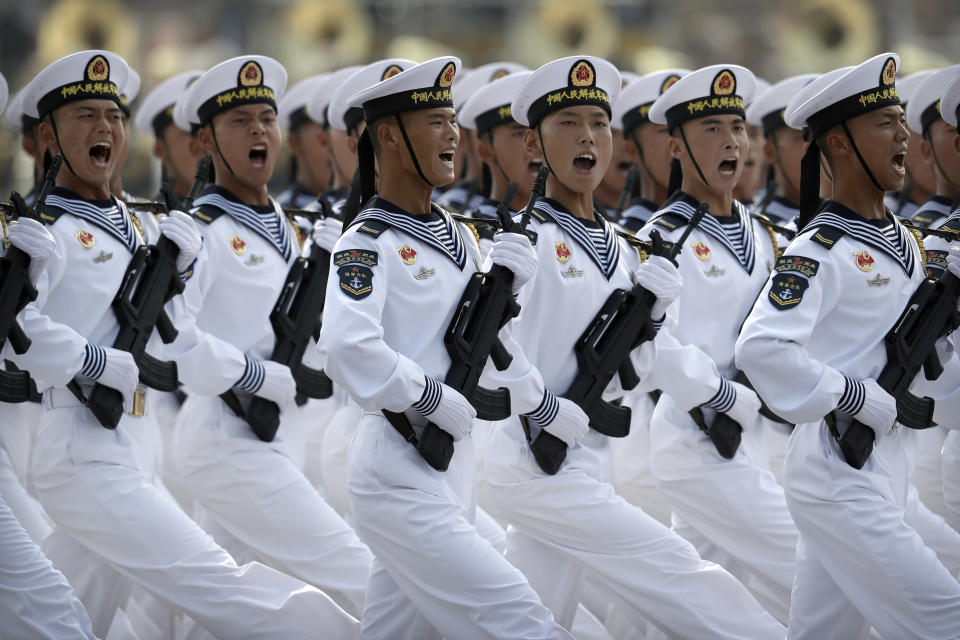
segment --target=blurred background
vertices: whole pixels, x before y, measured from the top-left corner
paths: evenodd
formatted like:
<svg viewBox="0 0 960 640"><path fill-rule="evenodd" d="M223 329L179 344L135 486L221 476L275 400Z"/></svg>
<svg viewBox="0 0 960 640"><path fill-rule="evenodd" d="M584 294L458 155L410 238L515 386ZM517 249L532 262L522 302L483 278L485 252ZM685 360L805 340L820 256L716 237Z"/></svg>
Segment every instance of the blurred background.
<svg viewBox="0 0 960 640"><path fill-rule="evenodd" d="M420 61L444 54L458 55L467 67L505 58L534 67L561 56L582 53L608 58L622 69L642 73L677 64L691 68L719 62L743 64L770 82L801 72L822 71L857 62L889 49L900 53L903 73L960 62L960 0L789 0L202 0L0 0L0 69L14 93L45 65L69 53L90 48L105 48L121 54L143 76L142 96L165 77L190 68L204 68L236 54L257 53L274 56L287 66L291 83L313 74L389 56L405 57ZM12 189L28 191L32 181L31 165L20 148L19 130L0 120L0 200ZM133 133L136 137L124 177L128 191L150 198L157 190L159 169L150 156L151 138ZM288 181L288 168L279 165L275 178L277 187Z"/></svg>

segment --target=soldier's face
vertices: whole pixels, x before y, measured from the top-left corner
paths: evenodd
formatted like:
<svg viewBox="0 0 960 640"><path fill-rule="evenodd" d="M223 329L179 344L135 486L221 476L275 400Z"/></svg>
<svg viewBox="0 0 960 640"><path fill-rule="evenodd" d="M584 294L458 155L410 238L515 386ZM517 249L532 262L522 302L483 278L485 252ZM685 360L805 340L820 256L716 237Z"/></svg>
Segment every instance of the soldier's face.
<svg viewBox="0 0 960 640"><path fill-rule="evenodd" d="M420 167L428 181L435 186L450 184L455 178L455 157L460 135L455 113L452 108L436 108L402 114L403 121ZM401 156L406 169L415 174L416 170L409 155L405 151ZM402 139L398 131L397 138Z"/></svg>
<svg viewBox="0 0 960 640"><path fill-rule="evenodd" d="M608 115L605 110L594 106L582 105L567 108L548 114L540 123L545 159L560 182L567 188L576 193L592 193L601 182L610 165L612 150L612 138ZM537 135L532 132L526 136L528 141L537 141Z"/></svg>
<svg viewBox="0 0 960 640"><path fill-rule="evenodd" d="M214 117L212 124L216 132L216 140L223 155L238 180L250 186L259 187L266 185L273 173L280 147L281 134L275 110L270 105L254 104L233 108ZM208 152L217 157L216 149L211 135L206 142Z"/></svg>
<svg viewBox="0 0 960 640"><path fill-rule="evenodd" d="M684 180L701 180L690 154L692 153L707 182L706 186L717 193L732 194L741 176L749 144L745 121L740 115L725 114L696 119L682 124L690 152L679 136L670 138L671 155L680 159L683 170Z"/></svg>
<svg viewBox="0 0 960 640"><path fill-rule="evenodd" d="M668 143L670 138L668 128L664 125L650 122L646 122L638 127L634 135L635 139L640 145L644 158L645 170L651 174L655 182L665 189L668 185L671 162L671 157Z"/></svg>
<svg viewBox="0 0 960 640"><path fill-rule="evenodd" d="M945 178L950 182L953 189L960 187L960 156L955 153L954 139L956 138L956 129L952 127L941 119L937 119L929 128L927 134L928 140L923 141L928 147L929 162L935 166L939 164Z"/></svg>
<svg viewBox="0 0 960 640"><path fill-rule="evenodd" d="M886 191L894 191L901 188L906 174L905 162L910 134L907 128L903 109L899 106L890 106L852 118L847 124L865 161L882 189ZM853 162L858 162L854 156Z"/></svg>
<svg viewBox="0 0 960 640"><path fill-rule="evenodd" d="M56 153L58 149L57 137L59 138L59 151L63 153L73 171L82 182L91 185L101 185L108 182L121 161L122 150L125 144L125 129L123 123L122 113L116 103L106 100L81 100L60 107L50 115L56 122L57 136L49 120L45 119L40 125L41 138Z"/></svg>
<svg viewBox="0 0 960 640"><path fill-rule="evenodd" d="M519 186L519 192L529 194L541 165L540 154L528 148L524 141L524 136L529 129L517 123L500 125L491 131L491 147L493 154L509 181L513 182ZM499 172L495 166L490 171Z"/></svg>
<svg viewBox="0 0 960 640"><path fill-rule="evenodd" d="M748 135L748 143L743 163L743 171L734 193L734 197L743 200L750 200L755 192L763 186L766 166L763 154L763 143L762 128L748 125L747 129Z"/></svg>
<svg viewBox="0 0 960 640"><path fill-rule="evenodd" d="M612 147L612 156L611 161L602 181L605 188L619 192L624 188L629 170L633 163L627 150L625 141L622 130L618 129L611 129Z"/></svg>
<svg viewBox="0 0 960 640"><path fill-rule="evenodd" d="M192 144L193 138L190 133L181 129L173 124L168 124L164 131L162 138L155 147L155 153L162 161L168 175L172 180L184 183L190 183L195 175L200 158L200 146Z"/></svg>
<svg viewBox="0 0 960 640"><path fill-rule="evenodd" d="M799 130L784 126L774 131L771 139L766 141L764 145L768 152L767 157L768 162L776 164L794 189L799 189L802 158L807 146L803 139L803 133Z"/></svg>

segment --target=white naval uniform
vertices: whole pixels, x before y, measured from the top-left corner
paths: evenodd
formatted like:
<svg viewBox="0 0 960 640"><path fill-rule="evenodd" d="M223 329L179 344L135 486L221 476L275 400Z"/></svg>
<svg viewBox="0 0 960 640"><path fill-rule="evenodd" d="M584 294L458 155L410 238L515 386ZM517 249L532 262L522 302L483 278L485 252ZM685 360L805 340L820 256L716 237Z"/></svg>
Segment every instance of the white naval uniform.
<svg viewBox="0 0 960 640"><path fill-rule="evenodd" d="M677 260L685 285L677 301L668 309L652 378L663 393L651 418L652 468L657 485L671 507L679 525L705 558L721 563L738 576L745 569L757 585L755 593L768 592L763 602L780 621L786 622L794 574L797 533L784 500L783 491L770 470L766 447L766 426L759 418L752 424L743 426L742 442L732 460L724 458L687 412L709 401L736 375L732 352L741 325L768 276L774 261L774 248L766 228L735 201L733 217L706 216L688 238ZM667 242L676 242L698 203L679 191L638 235L646 239L657 229ZM703 407L704 420L709 424L715 413Z"/></svg>
<svg viewBox="0 0 960 640"><path fill-rule="evenodd" d="M269 318L291 265L301 251L292 225L284 218L278 206L248 207L223 188L210 186L195 201L194 217L200 224L207 260L188 282L175 316L181 334L166 350L167 356L177 362L181 381L191 393L178 417L176 446L185 481L199 504L227 531L265 563L320 588L352 615L359 617L372 556L341 517L322 499L291 458L285 441L301 436L302 421L288 420L284 414L274 442L262 442L244 420L235 415L219 397L245 377L249 361L269 359L275 340ZM244 404L250 396L236 391Z"/></svg>
<svg viewBox="0 0 960 640"><path fill-rule="evenodd" d="M901 226L890 219L869 222L838 203L830 203L789 246L746 322L737 345L736 359L772 410L798 424L789 444L785 473L785 495L801 536L789 629L789 638L846 639L863 637L871 624L883 638L956 638L960 628L960 585L955 577L960 536L920 506L907 481L917 433L902 427L878 434L873 452L860 471L847 464L823 417L838 408L854 414L863 405L863 388L858 381L877 376L886 362L883 339L924 276L916 240ZM842 433L848 423L841 413L837 424ZM944 550L939 559L925 541Z"/></svg>
<svg viewBox="0 0 960 640"><path fill-rule="evenodd" d="M57 247L38 283L38 299L21 313L24 330L34 342L25 355L11 357L20 367L29 370L44 393L45 416L35 438L31 470L38 497L57 527L45 549L56 567L60 548L71 560L77 542L108 562L117 572L141 585L171 607L181 610L217 636L233 638L311 637L318 624L330 624L331 634L349 638L356 623L318 590L257 563L240 567L163 492L150 483L142 470L143 453L128 431L138 427L139 419L124 414L115 430L103 429L88 409L80 405L64 386L83 368L86 344L111 345L119 329L111 305L138 239L123 207L120 225L106 216L116 212L116 201L86 201L65 190L55 189L48 199L45 216ZM94 579L83 585L66 574L91 615L96 633L104 632L121 601L91 601L85 596L107 591L119 597L124 589L104 589Z"/></svg>
<svg viewBox="0 0 960 640"><path fill-rule="evenodd" d="M628 207L623 210L619 222L620 226L633 233L635 233L644 226L659 208L656 204L648 200L637 197L631 201Z"/></svg>
<svg viewBox="0 0 960 640"><path fill-rule="evenodd" d="M489 488L498 510L509 522L507 558L518 566L564 626L571 626L584 579L588 574L635 626L642 628L650 622L666 633L685 638L782 638L784 629L756 603L744 587L720 567L702 560L692 545L616 493L611 482L611 440L593 430L567 452L566 460L556 475L545 474L536 463L518 418L502 421L486 455ZM613 224L599 218L593 222L577 220L551 199L541 199L529 228L536 236L539 265L535 278L520 291L521 314L511 325L524 352L538 367L548 388L560 396L578 373L573 346L613 290L633 288L632 273L640 264L639 254L614 232ZM646 377L654 359L656 342L647 342L630 355L640 378ZM623 394L615 378L606 399ZM593 229L597 244L587 236Z"/></svg>
<svg viewBox="0 0 960 640"><path fill-rule="evenodd" d="M349 452L348 478L353 517L361 537L376 555L362 621L364 638L568 638L523 577L474 527L476 492L474 452L470 436L460 439L446 472L434 471L385 419L380 410L405 411L415 426L426 422L409 408L420 400L426 386L425 375L442 381L451 363L442 340L467 281L479 265L480 254L470 232L439 209L421 216L410 215L380 197L372 201L340 238L335 248L319 346L327 374L365 410ZM513 406L535 406L544 393L540 377L508 339L505 344L515 358L501 379L510 386ZM430 222L444 227L440 232L430 229Z"/></svg>

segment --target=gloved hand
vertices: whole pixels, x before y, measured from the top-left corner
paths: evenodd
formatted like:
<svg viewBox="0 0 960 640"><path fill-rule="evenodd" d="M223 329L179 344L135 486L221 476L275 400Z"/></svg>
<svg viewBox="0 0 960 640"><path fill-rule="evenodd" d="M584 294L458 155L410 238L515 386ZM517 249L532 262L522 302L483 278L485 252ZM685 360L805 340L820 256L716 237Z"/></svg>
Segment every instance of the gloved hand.
<svg viewBox="0 0 960 640"><path fill-rule="evenodd" d="M258 390L253 394L275 402L283 412L294 400L296 392L296 383L289 367L280 363L262 359L259 363L263 368L263 381Z"/></svg>
<svg viewBox="0 0 960 640"><path fill-rule="evenodd" d="M736 382L729 382L735 392L735 399L730 409L726 411L726 414L740 425L745 431L754 425L758 418L761 405L761 401L755 391L746 386Z"/></svg>
<svg viewBox="0 0 960 640"><path fill-rule="evenodd" d="M854 416L858 421L872 428L878 436L887 433L895 423L897 414L896 400L873 379L867 378L860 381L865 391L863 406Z"/></svg>
<svg viewBox="0 0 960 640"><path fill-rule="evenodd" d="M952 244L947 257L948 270L956 277L960 277L960 245Z"/></svg>
<svg viewBox="0 0 960 640"><path fill-rule="evenodd" d="M55 239L42 223L28 218L23 218L9 224L8 237L12 245L25 252L30 258L30 263L28 269L28 276L31 282L35 286L56 246Z"/></svg>
<svg viewBox="0 0 960 640"><path fill-rule="evenodd" d="M495 234L491 257L493 264L502 266L514 273L513 286L513 295L517 294L525 283L532 279L535 274L538 264L537 254L526 235L508 232Z"/></svg>
<svg viewBox="0 0 960 640"><path fill-rule="evenodd" d="M315 221L312 233L312 242L318 247L328 252L332 252L335 244L342 233L342 222L335 218L326 218Z"/></svg>
<svg viewBox="0 0 960 640"><path fill-rule="evenodd" d="M683 279L676 267L666 258L659 256L650 256L646 262L642 263L634 273L635 281L657 297L651 311L651 319L660 321L664 316L667 308L679 295L683 286Z"/></svg>
<svg viewBox="0 0 960 640"><path fill-rule="evenodd" d="M187 270L196 258L202 248L202 237L193 220L188 214L177 210L173 210L159 220L158 225L161 233L175 243L179 248L176 264L178 272L182 273Z"/></svg>
<svg viewBox="0 0 960 640"><path fill-rule="evenodd" d="M124 412L130 413L133 409L133 398L139 382L139 369L133 357L129 352L107 347L100 347L105 357L105 363L101 374L96 379L98 383L122 393Z"/></svg>
<svg viewBox="0 0 960 640"><path fill-rule="evenodd" d="M527 415L533 422L549 433L565 442L568 447L573 447L577 442L585 437L589 430L589 419L580 407L568 399L556 396L548 390L540 406L534 413ZM538 421L537 416L546 416Z"/></svg>
<svg viewBox="0 0 960 640"><path fill-rule="evenodd" d="M432 378L426 376L426 386L423 396L412 408L443 430L450 434L455 442L470 435L476 414L476 410L464 396L451 387Z"/></svg>

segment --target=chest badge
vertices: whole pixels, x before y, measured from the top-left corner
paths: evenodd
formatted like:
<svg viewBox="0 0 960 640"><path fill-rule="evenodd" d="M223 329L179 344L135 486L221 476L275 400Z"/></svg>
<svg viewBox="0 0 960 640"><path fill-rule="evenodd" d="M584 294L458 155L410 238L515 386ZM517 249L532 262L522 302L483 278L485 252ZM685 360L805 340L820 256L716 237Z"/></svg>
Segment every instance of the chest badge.
<svg viewBox="0 0 960 640"><path fill-rule="evenodd" d="M80 243L85 249L89 249L93 248L95 243L93 235L89 232L83 229L76 232L75 236Z"/></svg>
<svg viewBox="0 0 960 640"><path fill-rule="evenodd" d="M878 273L874 278L866 280L869 286L879 287L890 283L890 278L884 278Z"/></svg>
<svg viewBox="0 0 960 640"><path fill-rule="evenodd" d="M401 259L405 265L412 265L416 263L417 259L417 252L413 248L406 244L405 244L397 248L397 252Z"/></svg>
<svg viewBox="0 0 960 640"><path fill-rule="evenodd" d="M414 276L415 279L420 280L424 280L433 276L436 272L436 268L428 268L424 266L421 266L418 272Z"/></svg>
<svg viewBox="0 0 960 640"><path fill-rule="evenodd" d="M263 262L265 258L262 255L252 254L244 263L245 265L250 266L255 266Z"/></svg>
<svg viewBox="0 0 960 640"><path fill-rule="evenodd" d="M710 256L710 250L708 246L702 241L697 241L690 245L693 250L695 256L701 261L705 261L709 260Z"/></svg>
<svg viewBox="0 0 960 640"><path fill-rule="evenodd" d="M567 278L574 278L583 276L584 273L583 270L577 269L571 264L569 268L561 272L561 276Z"/></svg>
<svg viewBox="0 0 960 640"><path fill-rule="evenodd" d="M238 235L234 235L228 239L228 243L235 254L239 256L243 256L246 251L246 245L245 241L241 239Z"/></svg>
<svg viewBox="0 0 960 640"><path fill-rule="evenodd" d="M864 272L868 272L872 270L874 265L874 260L867 250L863 250L854 252L854 255L858 269Z"/></svg>
<svg viewBox="0 0 960 640"><path fill-rule="evenodd" d="M567 245L564 241L554 242L555 246L555 251L558 262L562 263L566 263L571 257L571 253Z"/></svg>
<svg viewBox="0 0 960 640"><path fill-rule="evenodd" d="M716 265L712 265L710 269L703 272L708 277L719 277L724 275L726 271L725 269L718 269Z"/></svg>
<svg viewBox="0 0 960 640"><path fill-rule="evenodd" d="M93 260L94 263L101 264L113 258L113 252L108 253L102 250L100 252Z"/></svg>

